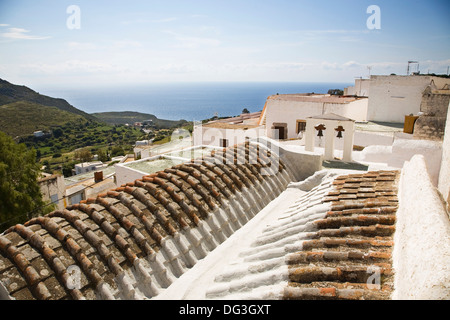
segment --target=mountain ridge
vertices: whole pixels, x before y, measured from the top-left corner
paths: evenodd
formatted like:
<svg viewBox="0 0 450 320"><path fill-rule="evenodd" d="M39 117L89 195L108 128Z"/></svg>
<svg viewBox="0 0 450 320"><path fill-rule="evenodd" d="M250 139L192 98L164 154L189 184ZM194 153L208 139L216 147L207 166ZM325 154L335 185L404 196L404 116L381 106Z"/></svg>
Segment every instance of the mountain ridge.
<svg viewBox="0 0 450 320"><path fill-rule="evenodd" d="M25 86L13 84L5 80L0 78L0 105L8 104L20 101L26 101L44 106L55 107L61 110L76 114L82 116L88 120L97 120L95 117L71 105L65 100L61 98L55 98L40 94L37 92Z"/></svg>

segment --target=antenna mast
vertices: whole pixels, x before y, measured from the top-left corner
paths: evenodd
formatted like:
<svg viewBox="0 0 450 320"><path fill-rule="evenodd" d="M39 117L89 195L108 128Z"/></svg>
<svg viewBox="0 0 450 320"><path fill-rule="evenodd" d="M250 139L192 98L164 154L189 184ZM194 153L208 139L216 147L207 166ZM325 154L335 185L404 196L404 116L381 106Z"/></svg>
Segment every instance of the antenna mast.
<svg viewBox="0 0 450 320"><path fill-rule="evenodd" d="M407 74L408 75L410 75L410 65L413 64L417 64L417 66L419 62L417 61L408 61Z"/></svg>
<svg viewBox="0 0 450 320"><path fill-rule="evenodd" d="M369 70L369 76L368 74L369 80L371 76L371 72L372 66L367 66L368 72Z"/></svg>

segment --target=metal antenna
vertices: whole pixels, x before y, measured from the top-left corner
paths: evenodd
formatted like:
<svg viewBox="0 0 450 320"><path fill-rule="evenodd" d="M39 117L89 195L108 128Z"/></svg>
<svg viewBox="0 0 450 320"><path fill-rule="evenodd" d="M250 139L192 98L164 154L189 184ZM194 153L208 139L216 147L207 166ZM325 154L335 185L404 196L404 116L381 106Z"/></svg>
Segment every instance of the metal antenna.
<svg viewBox="0 0 450 320"><path fill-rule="evenodd" d="M371 76L371 72L372 66L367 66L367 68L369 72L369 80Z"/></svg>
<svg viewBox="0 0 450 320"><path fill-rule="evenodd" d="M416 61L408 61L407 74L408 76L410 73L410 65L413 64L417 64L420 62Z"/></svg>

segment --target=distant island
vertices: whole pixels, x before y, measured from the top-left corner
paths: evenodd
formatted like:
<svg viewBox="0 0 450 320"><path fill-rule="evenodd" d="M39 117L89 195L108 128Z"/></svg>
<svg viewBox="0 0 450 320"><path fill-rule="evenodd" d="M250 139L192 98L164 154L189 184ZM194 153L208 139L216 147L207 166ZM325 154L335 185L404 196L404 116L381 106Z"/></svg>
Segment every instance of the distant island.
<svg viewBox="0 0 450 320"><path fill-rule="evenodd" d="M92 113L91 115L103 122L113 125L133 125L137 123L142 123L146 121L150 121L154 126L155 128L159 129L170 128L174 128L182 125L188 122L185 120L181 120L177 121L171 120L158 119L155 115L137 112L131 111L125 111L121 112L110 112Z"/></svg>

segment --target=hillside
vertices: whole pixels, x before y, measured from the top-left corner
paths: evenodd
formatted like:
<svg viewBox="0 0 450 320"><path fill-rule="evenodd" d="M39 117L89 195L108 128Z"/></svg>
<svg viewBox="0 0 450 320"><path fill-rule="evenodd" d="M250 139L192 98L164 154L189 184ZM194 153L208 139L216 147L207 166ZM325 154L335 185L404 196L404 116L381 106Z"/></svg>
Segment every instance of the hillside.
<svg viewBox="0 0 450 320"><path fill-rule="evenodd" d="M82 116L89 120L95 120L94 117L76 108L69 104L66 100L58 98L53 98L48 96L42 95L31 89L25 86L23 86L12 84L6 80L0 79L0 105L10 104L11 103L21 101L26 101L44 106L55 107L63 111L69 112L78 115Z"/></svg>
<svg viewBox="0 0 450 320"><path fill-rule="evenodd" d="M81 120L81 121L85 122L87 121L83 116L66 111L60 110L59 108L52 106L46 106L39 104L26 101L19 101L7 104L0 105L0 130L14 137L21 136L26 136L32 134L36 131L43 130L48 130L55 126L59 126L71 121Z"/></svg>
<svg viewBox="0 0 450 320"><path fill-rule="evenodd" d="M128 111L123 112L108 112L96 113L90 114L103 122L114 125L119 124L133 124L136 122L142 122L146 120L152 120L154 124L157 129L164 128L175 128L187 122L184 120L175 121L171 120L158 119L155 115L143 113Z"/></svg>

